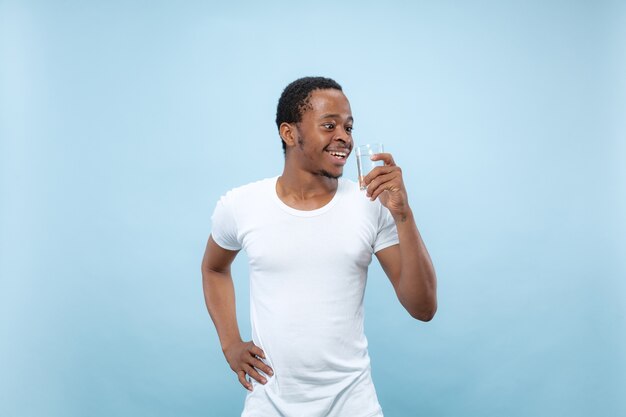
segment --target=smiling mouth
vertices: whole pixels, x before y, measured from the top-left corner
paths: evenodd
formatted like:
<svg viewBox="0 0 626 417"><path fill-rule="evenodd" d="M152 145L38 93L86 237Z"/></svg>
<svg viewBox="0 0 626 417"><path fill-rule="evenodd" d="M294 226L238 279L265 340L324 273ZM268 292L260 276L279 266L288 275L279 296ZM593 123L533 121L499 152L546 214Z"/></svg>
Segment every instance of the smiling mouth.
<svg viewBox="0 0 626 417"><path fill-rule="evenodd" d="M348 154L347 152L339 151L327 151L329 154L336 158L340 160L344 160L347 158Z"/></svg>

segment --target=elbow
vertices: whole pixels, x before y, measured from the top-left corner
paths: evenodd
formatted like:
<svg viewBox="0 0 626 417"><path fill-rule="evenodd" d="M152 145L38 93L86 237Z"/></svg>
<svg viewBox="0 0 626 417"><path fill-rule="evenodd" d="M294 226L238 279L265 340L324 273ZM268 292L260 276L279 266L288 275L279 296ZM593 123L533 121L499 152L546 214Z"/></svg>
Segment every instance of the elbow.
<svg viewBox="0 0 626 417"><path fill-rule="evenodd" d="M400 283L408 282L409 283L416 283L412 286L406 286L401 289L399 284L396 290L397 294L400 301L412 318L424 322L428 322L433 319L437 311L437 300L436 279L434 274L425 280L406 279Z"/></svg>
<svg viewBox="0 0 626 417"><path fill-rule="evenodd" d="M428 322L430 321L434 318L435 314L435 310L426 312L425 311L417 313L411 313L411 316L415 319L424 322Z"/></svg>
<svg viewBox="0 0 626 417"><path fill-rule="evenodd" d="M424 322L428 322L433 319L435 315L437 310L437 306L436 302L434 302L427 306L421 306L421 308L417 308L408 310L409 314L415 319Z"/></svg>

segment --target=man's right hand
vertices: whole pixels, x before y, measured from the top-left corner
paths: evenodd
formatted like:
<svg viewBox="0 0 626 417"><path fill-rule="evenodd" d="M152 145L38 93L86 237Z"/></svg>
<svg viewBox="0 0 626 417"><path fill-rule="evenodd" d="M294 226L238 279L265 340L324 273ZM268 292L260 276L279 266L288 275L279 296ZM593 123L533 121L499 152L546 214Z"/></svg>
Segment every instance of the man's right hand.
<svg viewBox="0 0 626 417"><path fill-rule="evenodd" d="M251 341L247 342L240 341L231 344L223 350L225 357L231 368L238 376L239 381L248 391L253 391L252 384L246 379L246 375L265 385L268 381L258 372L259 370L270 376L273 376L273 370L259 359L266 359L264 352Z"/></svg>

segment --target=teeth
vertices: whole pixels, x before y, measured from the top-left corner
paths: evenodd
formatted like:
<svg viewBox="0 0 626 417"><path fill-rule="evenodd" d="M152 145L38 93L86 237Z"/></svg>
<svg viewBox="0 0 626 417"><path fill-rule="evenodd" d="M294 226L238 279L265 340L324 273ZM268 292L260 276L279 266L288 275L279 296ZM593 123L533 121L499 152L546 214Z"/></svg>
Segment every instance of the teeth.
<svg viewBox="0 0 626 417"><path fill-rule="evenodd" d="M342 152L330 151L329 152L331 155L339 157L344 158L347 156L347 153Z"/></svg>

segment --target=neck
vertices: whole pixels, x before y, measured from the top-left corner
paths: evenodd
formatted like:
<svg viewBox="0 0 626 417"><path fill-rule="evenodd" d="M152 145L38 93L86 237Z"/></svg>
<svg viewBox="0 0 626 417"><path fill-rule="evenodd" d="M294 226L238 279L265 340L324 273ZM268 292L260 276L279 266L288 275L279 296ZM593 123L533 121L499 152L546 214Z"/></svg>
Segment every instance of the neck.
<svg viewBox="0 0 626 417"><path fill-rule="evenodd" d="M277 184L279 193L284 197L288 197L291 199L305 201L303 200L312 199L334 195L338 186L338 179L325 176L320 173L312 173L307 171L295 169L286 164L282 174L278 179Z"/></svg>

